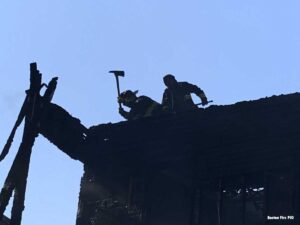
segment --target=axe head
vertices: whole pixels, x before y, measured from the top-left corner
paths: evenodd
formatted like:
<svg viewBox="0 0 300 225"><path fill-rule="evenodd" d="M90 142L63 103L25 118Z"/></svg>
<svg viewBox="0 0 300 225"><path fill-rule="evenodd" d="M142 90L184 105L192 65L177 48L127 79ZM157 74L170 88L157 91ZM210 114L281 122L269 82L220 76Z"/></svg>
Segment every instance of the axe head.
<svg viewBox="0 0 300 225"><path fill-rule="evenodd" d="M37 69L37 64L35 61L34 63L30 63L30 71L36 71Z"/></svg>
<svg viewBox="0 0 300 225"><path fill-rule="evenodd" d="M115 70L113 71L109 71L109 73L113 73L116 77L119 76L124 77L125 76L125 72L123 71L119 71Z"/></svg>

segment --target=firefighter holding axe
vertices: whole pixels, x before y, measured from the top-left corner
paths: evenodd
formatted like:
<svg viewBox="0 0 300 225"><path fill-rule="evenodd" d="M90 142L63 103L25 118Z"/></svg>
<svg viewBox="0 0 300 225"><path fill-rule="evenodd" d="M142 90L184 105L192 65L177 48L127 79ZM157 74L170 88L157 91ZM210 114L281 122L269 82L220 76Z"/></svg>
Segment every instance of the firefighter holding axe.
<svg viewBox="0 0 300 225"><path fill-rule="evenodd" d="M128 120L134 120L146 117L156 116L161 114L162 110L162 108L160 104L150 98L146 96L137 96L138 91L135 91L127 90L121 93L120 92L119 77L124 77L125 74L124 71L115 71L117 70L108 72L113 73L116 79L117 89L118 94L119 112L121 116ZM123 105L131 109L129 111L123 110L125 109L121 106Z"/></svg>

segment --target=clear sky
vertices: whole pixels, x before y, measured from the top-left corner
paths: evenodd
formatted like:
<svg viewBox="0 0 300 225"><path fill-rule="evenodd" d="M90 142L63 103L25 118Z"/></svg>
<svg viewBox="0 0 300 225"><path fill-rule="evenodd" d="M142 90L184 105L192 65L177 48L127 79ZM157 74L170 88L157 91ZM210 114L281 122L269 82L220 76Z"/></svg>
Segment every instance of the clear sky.
<svg viewBox="0 0 300 225"><path fill-rule="evenodd" d="M83 1L73 0L26 0L0 0L0 77L2 85L0 89L0 149L4 145L17 116L29 84L29 64L36 61L46 83L54 76L59 76L58 87L53 101L66 109L74 116L80 118L83 124L88 127L96 124L121 121L116 100L116 87L114 77L107 71L118 69L125 70L126 76L120 80L122 90L129 89L140 89L140 94L147 95L160 102L164 88L162 77L167 73L173 73L179 81L186 81L196 84L206 92L209 100L214 100L214 104L222 105L269 96L296 92L300 90L300 31L299 27L300 15L300 0L184 0L87 0ZM39 135L33 150L27 189L26 206L23 216L23 225L58 225L75 224L80 179L84 168L80 162L72 160L44 138ZM2 186L20 143L21 127L8 158L0 164L0 186ZM10 209L5 214L10 215Z"/></svg>

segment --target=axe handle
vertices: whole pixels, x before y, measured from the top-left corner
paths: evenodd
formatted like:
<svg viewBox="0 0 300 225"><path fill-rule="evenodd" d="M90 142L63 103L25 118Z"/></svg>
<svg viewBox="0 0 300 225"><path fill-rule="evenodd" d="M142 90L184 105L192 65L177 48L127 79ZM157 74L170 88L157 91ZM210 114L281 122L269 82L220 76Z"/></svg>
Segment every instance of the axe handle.
<svg viewBox="0 0 300 225"><path fill-rule="evenodd" d="M115 75L117 87L117 92L119 98L120 96L120 90L119 81L119 77L116 75ZM119 104L119 108L122 108L122 106L120 102Z"/></svg>
<svg viewBox="0 0 300 225"><path fill-rule="evenodd" d="M212 100L211 100L206 103L212 103L214 101ZM202 103L198 103L195 105L199 106L197 105L202 105Z"/></svg>

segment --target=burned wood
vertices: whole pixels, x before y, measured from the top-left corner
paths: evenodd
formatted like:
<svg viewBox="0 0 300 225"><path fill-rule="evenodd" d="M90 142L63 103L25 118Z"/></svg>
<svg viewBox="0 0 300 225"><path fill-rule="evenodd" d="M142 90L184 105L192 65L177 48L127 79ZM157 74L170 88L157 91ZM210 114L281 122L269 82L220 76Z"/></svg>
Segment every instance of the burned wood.
<svg viewBox="0 0 300 225"><path fill-rule="evenodd" d="M22 106L15 124L5 145L1 153L0 157L0 161L2 161L8 153L13 141L15 134L16 131L18 127L19 127L23 120L25 116L27 109L28 104L27 103L27 96L24 101Z"/></svg>
<svg viewBox="0 0 300 225"><path fill-rule="evenodd" d="M47 88L45 92L43 97L43 101L47 104L51 102L55 91L56 89L58 77L56 77L52 78L52 79L47 86Z"/></svg>
<svg viewBox="0 0 300 225"><path fill-rule="evenodd" d="M86 152L85 140L88 129L81 124L80 120L72 116L64 109L56 104L50 103L45 110L40 121L40 133L61 150L72 158L75 159L79 159L83 161L90 156Z"/></svg>
<svg viewBox="0 0 300 225"><path fill-rule="evenodd" d="M5 215L2 219L1 221L0 219L0 225L10 225L10 221Z"/></svg>
<svg viewBox="0 0 300 225"><path fill-rule="evenodd" d="M49 90L47 89L43 97L40 96L41 80L41 75L36 66L36 62L30 65L30 88L27 92L27 96L21 111L25 118L25 122L22 141L15 159L7 177L3 188L0 194L0 219L1 219L11 197L14 190L14 198L11 216L11 225L21 225L22 213L24 209L25 194L31 153L35 140L39 133L39 125L42 114L44 110L50 102L53 96L56 86L57 78L53 78L48 85ZM20 115L12 132L15 132L17 126L20 122L22 115Z"/></svg>

